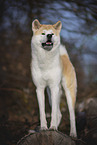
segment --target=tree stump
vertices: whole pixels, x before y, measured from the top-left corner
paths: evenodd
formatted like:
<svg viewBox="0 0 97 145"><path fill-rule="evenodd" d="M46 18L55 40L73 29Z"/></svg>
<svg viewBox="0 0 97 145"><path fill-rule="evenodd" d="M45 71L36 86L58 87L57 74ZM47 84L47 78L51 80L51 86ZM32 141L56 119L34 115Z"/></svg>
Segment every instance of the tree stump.
<svg viewBox="0 0 97 145"><path fill-rule="evenodd" d="M65 135L58 131L42 131L38 132L32 133L22 138L17 144L18 145L76 145L74 141L73 142L72 138L66 135Z"/></svg>

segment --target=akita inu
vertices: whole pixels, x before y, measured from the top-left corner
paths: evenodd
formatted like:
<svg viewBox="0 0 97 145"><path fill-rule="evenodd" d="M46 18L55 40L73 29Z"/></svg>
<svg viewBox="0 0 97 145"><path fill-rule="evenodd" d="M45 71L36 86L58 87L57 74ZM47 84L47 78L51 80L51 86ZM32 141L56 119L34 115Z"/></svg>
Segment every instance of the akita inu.
<svg viewBox="0 0 97 145"><path fill-rule="evenodd" d="M37 19L33 21L32 25L33 35L31 43L32 53L32 58L31 69L33 81L37 88L36 90L37 94L37 97L39 105L40 115L41 129L44 130L48 129L47 124L45 112L45 101L44 90L47 86L49 88L48 90L48 94L50 99L52 108L51 119L50 129L52 129L56 130L58 127L61 120L60 103L61 90L60 92L61 86L62 86L65 91L66 96L69 110L70 114L70 135L74 137L78 136L77 135L76 131L75 118L74 107L75 109L76 93L77 87L76 76L74 68L71 62L70 61L68 54L64 46L60 44L60 32L62 25L60 20L56 24L52 25L41 25Z"/></svg>

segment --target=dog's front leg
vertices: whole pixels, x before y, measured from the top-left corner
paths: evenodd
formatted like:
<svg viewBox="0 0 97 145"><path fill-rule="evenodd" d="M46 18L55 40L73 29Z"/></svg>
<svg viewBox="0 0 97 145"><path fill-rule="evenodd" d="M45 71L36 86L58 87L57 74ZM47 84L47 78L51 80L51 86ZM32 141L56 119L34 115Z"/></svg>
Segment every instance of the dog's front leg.
<svg viewBox="0 0 97 145"><path fill-rule="evenodd" d="M59 122L58 121L58 115L59 109L58 111L59 107L59 87L57 86L54 87L49 89L51 89L51 95L52 107L52 111L51 118L52 116L51 121L50 129L52 129L57 130Z"/></svg>
<svg viewBox="0 0 97 145"><path fill-rule="evenodd" d="M39 104L40 116L41 130L46 130L47 128L47 124L45 112L45 101L44 92L44 88L37 88L36 93L37 91L38 104Z"/></svg>

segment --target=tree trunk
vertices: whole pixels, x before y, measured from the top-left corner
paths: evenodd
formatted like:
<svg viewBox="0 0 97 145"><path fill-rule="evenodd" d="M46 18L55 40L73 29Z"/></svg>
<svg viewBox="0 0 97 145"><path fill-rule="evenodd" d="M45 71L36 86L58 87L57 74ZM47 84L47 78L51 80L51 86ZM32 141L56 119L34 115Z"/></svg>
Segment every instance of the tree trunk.
<svg viewBox="0 0 97 145"><path fill-rule="evenodd" d="M66 135L65 135L58 131L40 131L42 132L38 132L32 133L22 138L17 144L18 145L76 145L74 141L73 142L72 138Z"/></svg>

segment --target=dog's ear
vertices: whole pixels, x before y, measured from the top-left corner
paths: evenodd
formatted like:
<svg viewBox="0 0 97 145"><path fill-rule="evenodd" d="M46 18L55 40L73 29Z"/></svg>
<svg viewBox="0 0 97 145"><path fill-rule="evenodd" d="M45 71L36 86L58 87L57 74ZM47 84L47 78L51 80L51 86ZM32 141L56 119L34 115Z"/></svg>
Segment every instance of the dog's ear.
<svg viewBox="0 0 97 145"><path fill-rule="evenodd" d="M32 30L35 31L39 29L41 25L37 19L35 19L32 23Z"/></svg>
<svg viewBox="0 0 97 145"><path fill-rule="evenodd" d="M59 31L61 30L62 25L61 21L58 21L57 23L53 25L54 28Z"/></svg>

